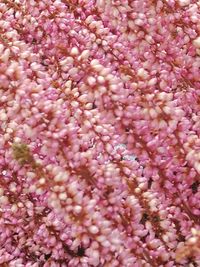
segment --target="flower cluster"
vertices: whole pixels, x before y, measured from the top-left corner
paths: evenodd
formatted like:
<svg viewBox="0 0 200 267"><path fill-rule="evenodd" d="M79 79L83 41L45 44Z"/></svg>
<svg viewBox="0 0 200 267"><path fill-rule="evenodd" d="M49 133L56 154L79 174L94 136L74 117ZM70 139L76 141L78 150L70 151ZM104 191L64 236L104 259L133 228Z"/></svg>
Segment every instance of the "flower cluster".
<svg viewBox="0 0 200 267"><path fill-rule="evenodd" d="M5 267L174 267L200 267L200 185L200 6L200 2L194 0L29 0L1 0L0 5L0 223L0 266Z"/></svg>

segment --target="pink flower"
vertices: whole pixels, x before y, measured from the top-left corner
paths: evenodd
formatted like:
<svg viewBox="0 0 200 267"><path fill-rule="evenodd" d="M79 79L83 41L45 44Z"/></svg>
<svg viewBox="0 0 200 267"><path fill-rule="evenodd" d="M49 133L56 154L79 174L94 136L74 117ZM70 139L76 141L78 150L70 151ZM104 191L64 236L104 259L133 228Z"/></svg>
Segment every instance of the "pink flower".
<svg viewBox="0 0 200 267"><path fill-rule="evenodd" d="M150 1L56 0L41 1L7 0L0 3L0 209L0 266L24 267L52 267L56 266L83 267L95 266L114 267L200 266L199 248L200 210L199 176L200 172L200 138L199 121L200 69L199 2L191 0Z"/></svg>

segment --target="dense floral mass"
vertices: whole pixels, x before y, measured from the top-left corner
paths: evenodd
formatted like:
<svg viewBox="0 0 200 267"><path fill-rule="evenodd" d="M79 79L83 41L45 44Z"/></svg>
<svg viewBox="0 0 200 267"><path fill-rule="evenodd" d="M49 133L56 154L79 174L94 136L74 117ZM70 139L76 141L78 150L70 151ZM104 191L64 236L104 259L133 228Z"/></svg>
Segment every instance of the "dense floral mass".
<svg viewBox="0 0 200 267"><path fill-rule="evenodd" d="M195 267L200 266L200 63L200 1L193 0L10 0L0 0L0 267L7 267L133 267L172 267L176 266Z"/></svg>

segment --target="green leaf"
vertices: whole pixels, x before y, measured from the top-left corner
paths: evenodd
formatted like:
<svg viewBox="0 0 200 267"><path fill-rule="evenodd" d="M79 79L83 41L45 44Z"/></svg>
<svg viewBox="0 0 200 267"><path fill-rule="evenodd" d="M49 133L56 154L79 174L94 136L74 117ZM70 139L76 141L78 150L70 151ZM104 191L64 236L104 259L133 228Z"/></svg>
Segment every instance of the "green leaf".
<svg viewBox="0 0 200 267"><path fill-rule="evenodd" d="M23 165L27 163L31 163L33 162L33 158L30 152L30 150L28 146L26 144L22 143L14 143L12 146L14 158L21 164Z"/></svg>

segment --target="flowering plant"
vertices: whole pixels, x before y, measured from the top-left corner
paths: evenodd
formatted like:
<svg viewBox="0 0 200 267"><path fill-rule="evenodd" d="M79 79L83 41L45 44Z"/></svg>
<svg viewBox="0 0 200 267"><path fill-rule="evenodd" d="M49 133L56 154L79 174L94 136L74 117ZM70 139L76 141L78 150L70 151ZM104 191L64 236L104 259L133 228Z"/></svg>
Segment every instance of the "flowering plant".
<svg viewBox="0 0 200 267"><path fill-rule="evenodd" d="M200 2L195 0L42 0L1 0L0 5L0 223L0 266L21 267L66 267L147 267L200 266L200 179L200 23Z"/></svg>

